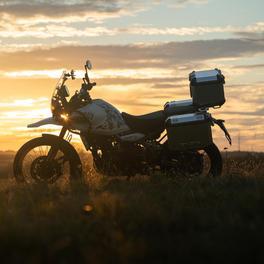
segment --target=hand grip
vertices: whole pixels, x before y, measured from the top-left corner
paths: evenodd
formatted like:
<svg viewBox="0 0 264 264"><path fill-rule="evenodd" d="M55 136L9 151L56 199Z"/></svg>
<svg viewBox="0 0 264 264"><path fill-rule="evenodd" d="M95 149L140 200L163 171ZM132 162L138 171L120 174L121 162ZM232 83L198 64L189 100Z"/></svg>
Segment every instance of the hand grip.
<svg viewBox="0 0 264 264"><path fill-rule="evenodd" d="M84 83L82 84L82 88L80 89L83 89L87 91L87 90L91 90L93 87L94 86L97 84L94 82L92 83Z"/></svg>

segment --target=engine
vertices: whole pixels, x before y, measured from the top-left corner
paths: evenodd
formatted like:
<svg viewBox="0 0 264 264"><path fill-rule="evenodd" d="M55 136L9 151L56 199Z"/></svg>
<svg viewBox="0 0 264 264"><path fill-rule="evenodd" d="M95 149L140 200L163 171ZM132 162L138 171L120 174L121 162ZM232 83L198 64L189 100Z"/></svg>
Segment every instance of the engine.
<svg viewBox="0 0 264 264"><path fill-rule="evenodd" d="M92 150L93 156L95 169L99 172L111 176L134 176L136 173L145 174L153 167L157 165L160 159L161 145L154 141L153 141L142 144L127 142L111 142L111 144L105 144Z"/></svg>

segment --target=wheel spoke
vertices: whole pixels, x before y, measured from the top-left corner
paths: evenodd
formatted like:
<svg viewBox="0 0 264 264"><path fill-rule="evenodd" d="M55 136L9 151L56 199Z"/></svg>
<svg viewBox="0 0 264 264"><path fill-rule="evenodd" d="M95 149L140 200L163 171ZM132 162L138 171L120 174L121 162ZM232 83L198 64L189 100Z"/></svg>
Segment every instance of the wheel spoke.
<svg viewBox="0 0 264 264"><path fill-rule="evenodd" d="M61 182L65 187L71 182L71 178L76 178L81 176L81 162L78 163L78 156L69 156L71 152L71 147L64 143L60 145L56 144L48 138L44 137L33 139L23 145L17 153L15 157L14 164L14 175L17 181L30 183L37 182L48 183L48 184L56 182L61 188ZM47 159L48 153L53 147L56 151L56 156L50 159ZM69 161L72 159L74 162Z"/></svg>
<svg viewBox="0 0 264 264"><path fill-rule="evenodd" d="M65 162L65 156L63 152L59 151L57 152L56 156L53 160L46 164L46 158L49 151L51 147L50 145L39 145L29 150L27 153L26 153L22 163L22 172L23 176L27 182L31 182L33 178L37 181L46 182L51 182L55 181L59 177L60 177L63 172L63 167Z"/></svg>

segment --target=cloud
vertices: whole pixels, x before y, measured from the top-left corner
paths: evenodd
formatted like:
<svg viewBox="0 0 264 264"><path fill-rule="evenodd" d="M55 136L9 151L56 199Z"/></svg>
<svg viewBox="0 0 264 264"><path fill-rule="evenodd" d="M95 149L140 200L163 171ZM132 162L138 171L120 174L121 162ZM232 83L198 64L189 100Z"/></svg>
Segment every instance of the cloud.
<svg viewBox="0 0 264 264"><path fill-rule="evenodd" d="M12 53L20 51L27 52L29 52L35 50L47 50L53 48L64 46L77 46L78 44L78 42L74 40L61 40L53 42L52 44L48 43L41 42L25 43L18 41L15 42L17 43L4 43L0 41L0 51L6 53ZM47 57L45 60L47 61L51 59L57 60L54 58Z"/></svg>
<svg viewBox="0 0 264 264"><path fill-rule="evenodd" d="M143 28L139 31L137 27L125 28L115 28L99 26L94 26L94 24L87 24L87 21L97 22L112 17L118 17L126 15L132 16L139 12L152 7L154 3L159 5L160 1L145 1L143 4L142 1L115 0L107 1L103 0L93 1L89 0L83 1L31 1L29 2L17 0L17 1L12 0L10 1L0 1L0 39L4 39L3 46L13 45L17 48L25 46L34 46L36 39L54 39L49 42L53 44L58 41L58 38L72 40L78 38L81 44L86 37L109 36L127 34L136 34L145 35L145 31L152 35L161 34L173 34L177 35L188 34L193 34L196 29L190 29L178 28L167 28L165 31L158 28ZM20 45L12 43L11 39L21 38ZM165 4L171 1L166 1L161 4ZM184 3L179 0L174 2ZM74 22L85 22L80 24ZM191 0L183 2L192 2Z"/></svg>
<svg viewBox="0 0 264 264"><path fill-rule="evenodd" d="M213 40L203 40L180 42L161 43L148 45L143 44L139 45L118 45L68 46L59 47L48 49L39 49L28 52L0 53L0 67L2 71L27 70L57 69L67 67L79 69L86 58L90 58L93 62L95 69L118 69L152 68L172 67L174 68L178 65L192 64L193 65L198 64L206 60L210 60L224 58L237 58L245 56L252 56L256 54L264 52L264 41L260 41L237 39L217 39ZM53 58L55 59L47 62L47 58ZM23 63L18 63L18 61L23 61Z"/></svg>
<svg viewBox="0 0 264 264"><path fill-rule="evenodd" d="M258 116L263 117L264 115L264 107L261 107L261 108L254 111L225 111L225 114L231 115L235 115L250 116ZM257 124L259 124L259 121L258 118L256 121L258 122ZM247 119L246 122L248 121Z"/></svg>
<svg viewBox="0 0 264 264"><path fill-rule="evenodd" d="M185 5L189 3L196 4L204 3L208 1L202 0L173 0L175 1L168 0L162 1L156 0L152 1L148 0L143 2L144 1L136 0L132 1L126 0L73 0L69 1L63 0L58 1L50 0L33 0L29 2L24 1L20 0L10 0L6 1L0 1L0 13L5 14L11 15L17 17L34 17L39 16L50 17L54 17L58 18L66 16L84 16L88 15L92 16L101 15L108 17L109 16L117 15L123 12L130 14L132 10L134 13L149 8L155 4L163 4L177 7Z"/></svg>
<svg viewBox="0 0 264 264"><path fill-rule="evenodd" d="M163 83L167 83L165 84L168 85L168 82L174 83L173 84L174 89L176 85L179 85L179 81L180 82L187 79L185 78L177 78L167 77L163 78L159 77L145 78L136 78L132 77L134 78L106 78L100 79L100 85L108 86L109 85L123 85L142 84L151 84L156 83L162 85ZM157 88L156 84L155 86L152 86L152 88Z"/></svg>
<svg viewBox="0 0 264 264"><path fill-rule="evenodd" d="M26 21L21 24L17 21L12 19L8 20L2 19L0 30L0 38L22 38L29 37L41 39L56 38L73 38L77 37L82 38L102 36L131 35L156 36L160 36L164 35L169 36L198 36L215 33L231 33L237 35L245 35L254 34L263 35L264 29L264 23L260 22L244 27L245 28L226 25L228 26L217 26L209 27L211 26L179 27L167 27L163 28L146 26L132 26L125 28L117 27L113 28L100 26L93 26L82 28L77 27L77 26L52 23L38 25L32 24L32 21Z"/></svg>
<svg viewBox="0 0 264 264"><path fill-rule="evenodd" d="M149 8L154 4L171 5L185 5L189 3L195 4L207 2L198 0L158 1L141 1L115 0L107 1L103 0L95 1L89 0L83 1L79 0L71 1L32 1L28 2L19 0L15 1L0 1L0 38L3 44L1 50L6 46L9 50L22 48L27 46L32 48L45 44L45 40L54 46L60 40L75 41L79 43L86 43L92 38L100 36L104 37L109 36L131 35L144 36L197 36L219 33L219 34L226 33L234 34L236 36L258 39L263 38L264 26L264 22L258 22L254 24L242 27L228 25L224 26L167 27L165 28L149 26L135 25L131 25L125 28L121 27L99 26L86 22L89 20L101 20L112 17L118 17L126 15L134 15L136 13ZM13 42L18 38L21 39L19 44ZM43 43L36 43L36 40L43 40ZM85 22L83 23L73 23L75 22Z"/></svg>
<svg viewBox="0 0 264 264"><path fill-rule="evenodd" d="M4 120L8 120L12 119L19 120L19 119L26 120L35 119L33 118L39 119L49 117L51 114L49 109L48 108L46 109L34 109L26 111L22 110L17 111L9 111L1 112L0 115L0 119L2 123Z"/></svg>
<svg viewBox="0 0 264 264"><path fill-rule="evenodd" d="M72 27L60 25L54 25L50 25L29 27L28 26L23 28L15 26L13 28L9 28L0 30L0 38L23 38L28 37L42 39L55 38L53 37L61 38L90 37L115 35L117 31L112 29L110 29L103 27L92 27L86 28L82 30Z"/></svg>
<svg viewBox="0 0 264 264"><path fill-rule="evenodd" d="M31 99L24 99L9 101L5 101L1 100L0 103L0 110L1 108L8 109L6 108L23 107L31 107L37 105L39 106L40 105L50 100L47 98L41 97L43 98L38 98L34 99L30 98Z"/></svg>
<svg viewBox="0 0 264 264"><path fill-rule="evenodd" d="M263 40L264 36L264 22L258 22L253 25L245 27L244 29L240 29L236 30L235 34L241 37L250 39Z"/></svg>
<svg viewBox="0 0 264 264"><path fill-rule="evenodd" d="M177 0L179 1L172 0L168 0L166 1L169 7L176 8L181 8L185 6L185 5L190 3L191 4L204 4L208 3L208 0Z"/></svg>
<svg viewBox="0 0 264 264"><path fill-rule="evenodd" d="M16 18L17 22L21 24L21 22L34 24L38 23L60 22L66 23L91 20L92 21L101 21L108 18L119 17L123 15L133 15L138 12L148 9L157 4L163 4L176 7L181 7L189 3L198 4L206 1L200 0L177 0L173 1L167 0L166 1L152 0L143 1L137 0L132 1L126 0L76 0L68 1L62 0L58 1L48 0L43 1L41 0L33 0L29 2L18 0L10 0L8 1L0 1L0 16L1 16L10 20Z"/></svg>
<svg viewBox="0 0 264 264"><path fill-rule="evenodd" d="M233 67L236 69L253 69L264 68L264 64L252 64L250 65L239 65Z"/></svg>
<svg viewBox="0 0 264 264"><path fill-rule="evenodd" d="M28 2L20 0L11 0L7 1L0 1L0 38L23 38L27 37L40 38L48 38L57 37L68 38L105 35L114 35L121 34L127 31L127 34L134 34L137 28L132 29L131 32L121 28L93 27L80 28L71 26L76 22L85 22L89 21L96 22L101 22L105 19L124 16L133 16L139 12L150 8L156 4L170 5L171 1L167 0L162 2L157 0L153 1L148 0L143 2L138 0L133 1L125 0L88 0L58 1L46 0L48 1L35 0ZM177 0L173 3L185 4L189 2L196 3L201 1L185 0L187 1ZM138 34L145 34L143 31ZM149 30L153 32L154 28Z"/></svg>
<svg viewBox="0 0 264 264"><path fill-rule="evenodd" d="M150 27L131 27L125 30L125 29L122 31L131 34L155 35L168 35L185 36L202 35L212 33L232 33L237 35L246 34L246 33L251 34L256 34L261 35L261 33L263 37L264 29L264 22L260 22L244 27L233 26L229 25L225 26L210 26L180 27L168 27L164 28Z"/></svg>
<svg viewBox="0 0 264 264"><path fill-rule="evenodd" d="M113 79L123 81L125 82L131 79L140 81L141 80L148 82L152 80L160 80L164 79L171 80L169 79L175 80L175 74L174 70L168 69L148 68L144 68L144 72L140 69L124 69L98 70L94 72L90 72L90 76L95 79L100 79L108 80ZM4 72L0 72L0 77L19 78L54 78L56 79L61 76L61 74L64 69L48 70L42 69L44 70L36 70L18 71ZM83 78L85 71L83 70L75 70L75 74L76 78ZM177 78L178 81L182 78Z"/></svg>
<svg viewBox="0 0 264 264"><path fill-rule="evenodd" d="M129 1L113 0L109 1L99 0L96 1L92 0L80 1L82 0L70 1L50 1L52 0L42 1L34 0L29 2L21 1L10 0L8 1L1 1L0 8L0 13L5 14L17 17L38 17L36 16L52 17L75 16L87 15L88 14L93 15L93 13L107 15L118 13L127 6L129 5Z"/></svg>

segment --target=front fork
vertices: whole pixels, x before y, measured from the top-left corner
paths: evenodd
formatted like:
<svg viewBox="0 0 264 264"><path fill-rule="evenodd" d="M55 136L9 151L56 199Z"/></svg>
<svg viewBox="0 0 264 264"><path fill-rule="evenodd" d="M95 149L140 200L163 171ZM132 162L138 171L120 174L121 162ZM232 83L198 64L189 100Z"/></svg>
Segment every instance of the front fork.
<svg viewBox="0 0 264 264"><path fill-rule="evenodd" d="M53 160L56 156L58 152L59 148L57 147L51 146L50 150L49 151L47 156L47 160L48 162ZM62 127L61 132L60 130L59 138L63 139L67 131L67 128L66 127Z"/></svg>

